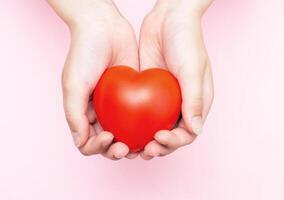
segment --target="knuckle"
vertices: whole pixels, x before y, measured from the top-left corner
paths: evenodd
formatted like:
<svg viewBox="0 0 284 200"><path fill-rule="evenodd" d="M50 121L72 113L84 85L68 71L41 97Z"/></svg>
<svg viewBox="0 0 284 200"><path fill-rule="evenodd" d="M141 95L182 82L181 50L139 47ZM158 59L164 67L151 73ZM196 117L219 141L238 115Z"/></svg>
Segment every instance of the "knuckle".
<svg viewBox="0 0 284 200"><path fill-rule="evenodd" d="M196 98L192 98L190 104L191 109L197 110L201 110L203 105L203 101L202 97L194 97Z"/></svg>
<svg viewBox="0 0 284 200"><path fill-rule="evenodd" d="M66 107L65 105L65 116L66 120L70 127L71 129L71 127L74 128L72 127L74 122L77 120L73 113L71 109L67 108Z"/></svg>
<svg viewBox="0 0 284 200"><path fill-rule="evenodd" d="M74 89L74 85L72 80L71 79L66 77L66 75L62 75L62 79L61 83L62 81L62 85L63 93L65 94L70 92Z"/></svg>
<svg viewBox="0 0 284 200"><path fill-rule="evenodd" d="M70 77L69 72L68 74L64 68L61 75L61 82L63 89L68 89L70 85L71 80L70 82L69 79L70 81Z"/></svg>
<svg viewBox="0 0 284 200"><path fill-rule="evenodd" d="M89 80L88 78L80 76L77 74L75 75L74 73L76 72L72 72L72 75L69 73L63 71L61 78L61 82L62 88L64 93L68 93L80 90L83 88L86 89L90 89L93 84L92 80Z"/></svg>
<svg viewBox="0 0 284 200"><path fill-rule="evenodd" d="M70 78L62 78L62 85L63 93L66 94L70 93L75 90L78 86L78 85L75 81Z"/></svg>

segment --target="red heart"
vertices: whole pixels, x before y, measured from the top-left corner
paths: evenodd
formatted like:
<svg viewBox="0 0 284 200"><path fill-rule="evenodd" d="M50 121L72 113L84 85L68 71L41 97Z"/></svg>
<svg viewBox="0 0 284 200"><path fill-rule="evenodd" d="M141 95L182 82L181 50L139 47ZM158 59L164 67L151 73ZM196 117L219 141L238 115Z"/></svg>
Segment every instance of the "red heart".
<svg viewBox="0 0 284 200"><path fill-rule="evenodd" d="M131 68L126 66L115 66L107 69L101 77L94 91L93 98L94 108L99 122L104 130L114 134L115 141L119 141L124 143L129 147L132 152L138 151L144 148L147 143L152 140L155 133L160 130L168 130L172 129L179 117L181 109L181 94L178 82L174 76L169 72L165 70L157 68L150 69L140 72L138 72Z"/></svg>

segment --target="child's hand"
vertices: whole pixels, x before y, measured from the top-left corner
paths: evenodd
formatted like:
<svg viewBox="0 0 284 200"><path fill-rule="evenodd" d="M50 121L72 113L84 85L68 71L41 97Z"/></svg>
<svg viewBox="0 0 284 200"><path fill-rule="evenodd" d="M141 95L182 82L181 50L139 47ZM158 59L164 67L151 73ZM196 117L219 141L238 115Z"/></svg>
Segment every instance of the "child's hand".
<svg viewBox="0 0 284 200"><path fill-rule="evenodd" d="M49 0L49 2L59 15L68 25L71 31L71 45L63 72L62 80L65 114L75 143L83 155L102 154L108 158L116 160L126 156L133 159L137 154L129 154L129 148L124 144L119 142L112 144L113 140L113 134L103 131L97 122L91 99L93 91L98 80L106 67L114 65L126 65L138 68L138 48L134 33L130 25L119 13L112 1L106 0L84 0L80 1L76 0Z"/></svg>
<svg viewBox="0 0 284 200"><path fill-rule="evenodd" d="M150 159L155 156L163 156L168 154L180 147L191 143L197 135L201 133L202 127L210 108L213 98L213 84L210 64L203 40L201 26L201 18L202 14L210 4L212 0L203 0L199 1L195 0L160 0L144 21L141 29L140 46L140 63L141 71L150 67L164 66L176 76L179 82L181 88L183 101L182 108L182 118L177 127L171 131L160 131L155 134L155 140L146 145L145 149L141 154L142 158L146 159Z"/></svg>

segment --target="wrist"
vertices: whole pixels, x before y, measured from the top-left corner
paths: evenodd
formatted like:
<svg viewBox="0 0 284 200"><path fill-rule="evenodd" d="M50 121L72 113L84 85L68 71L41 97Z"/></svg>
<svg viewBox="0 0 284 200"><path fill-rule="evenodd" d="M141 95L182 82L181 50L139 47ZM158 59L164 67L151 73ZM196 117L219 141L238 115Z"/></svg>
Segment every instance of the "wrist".
<svg viewBox="0 0 284 200"><path fill-rule="evenodd" d="M193 18L201 18L203 14L211 4L214 1L212 0L201 0L203 1L195 0L157 0L157 1L153 9L155 11L157 11L163 13L178 13L183 16L187 16Z"/></svg>
<svg viewBox="0 0 284 200"><path fill-rule="evenodd" d="M79 29L92 28L98 24L99 23L103 23L107 21L111 21L114 19L118 19L122 17L120 13L115 5L112 0L88 0L86 1L80 2L72 4L68 4L64 6L64 10L67 10L66 12L64 12L62 17L69 27L71 29ZM70 11L68 12L68 8Z"/></svg>

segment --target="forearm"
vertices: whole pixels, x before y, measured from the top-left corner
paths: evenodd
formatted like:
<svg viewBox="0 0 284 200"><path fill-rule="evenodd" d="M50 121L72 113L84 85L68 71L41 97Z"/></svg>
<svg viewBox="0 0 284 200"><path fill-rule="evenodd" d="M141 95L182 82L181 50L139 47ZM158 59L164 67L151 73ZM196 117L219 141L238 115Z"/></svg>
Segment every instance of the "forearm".
<svg viewBox="0 0 284 200"><path fill-rule="evenodd" d="M69 27L73 27L75 26L87 24L91 24L96 18L101 17L107 17L114 14L118 14L119 13L117 9L112 0L79 0L81 1L75 0L48 0L48 2L51 6L56 12L66 23Z"/></svg>

